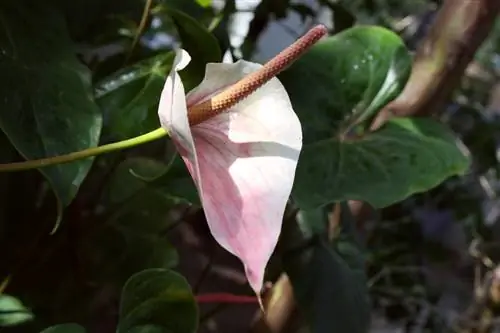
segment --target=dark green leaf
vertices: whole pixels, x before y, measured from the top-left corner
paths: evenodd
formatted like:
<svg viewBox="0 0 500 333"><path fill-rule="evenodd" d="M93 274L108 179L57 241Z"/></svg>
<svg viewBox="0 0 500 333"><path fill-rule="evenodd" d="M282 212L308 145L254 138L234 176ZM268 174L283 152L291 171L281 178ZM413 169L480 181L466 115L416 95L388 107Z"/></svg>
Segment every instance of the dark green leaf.
<svg viewBox="0 0 500 333"><path fill-rule="evenodd" d="M103 33L103 26L112 18L121 17L125 15L130 15L132 20L139 21L142 10L144 6L143 1L129 0L74 0L70 1L64 0L49 0L44 3L53 4L62 10L66 19L66 23L73 39L82 40L83 38L86 42L90 37Z"/></svg>
<svg viewBox="0 0 500 333"><path fill-rule="evenodd" d="M111 203L119 203L129 198L140 190L145 188L149 182L151 182L160 177L168 171L168 165L160 162L156 160L142 157L134 157L123 161L116 169L109 183L108 188L107 195Z"/></svg>
<svg viewBox="0 0 500 333"><path fill-rule="evenodd" d="M182 276L172 271L163 269L149 269L136 274L129 279L123 289L120 308L120 317L118 329L118 333L125 333L138 326L153 325L161 327L165 330L160 332L184 333L192 333L196 332L198 323L198 311L196 303L188 283Z"/></svg>
<svg viewBox="0 0 500 333"><path fill-rule="evenodd" d="M99 229L98 233L88 240L82 245L85 255L83 262L92 269L92 279L99 283L103 283L110 282L118 286L123 285L130 276L145 269L154 268L172 268L176 266L178 261L178 255L176 249L163 237L155 236L150 234L140 233L134 234L131 229L120 229L115 226L107 226Z"/></svg>
<svg viewBox="0 0 500 333"><path fill-rule="evenodd" d="M178 262L178 255L176 250L169 242L166 237L166 232L176 221L172 212L175 206L176 200L154 189L145 188L128 200L124 202L118 211L100 228L90 237L84 241L83 245L88 264L95 273L95 278L101 280L112 279L122 284L133 274L149 268L174 268Z"/></svg>
<svg viewBox="0 0 500 333"><path fill-rule="evenodd" d="M126 139L146 133L160 126L158 115L158 106L165 79L169 72L174 58L174 52L168 52L140 62L113 75L101 81L97 86L96 94L98 103L103 112L105 123L103 131L105 141Z"/></svg>
<svg viewBox="0 0 500 333"><path fill-rule="evenodd" d="M142 325L140 326L136 326L128 330L127 333L171 333L172 331L166 329L160 326L156 325Z"/></svg>
<svg viewBox="0 0 500 333"><path fill-rule="evenodd" d="M191 63L180 74L184 84L187 92L200 83L204 76L206 64L210 62L220 62L222 57L219 45L215 37L203 26L196 20L182 12L166 6L161 13L167 16L172 20L176 27L183 48L189 53L192 58Z"/></svg>
<svg viewBox="0 0 500 333"><path fill-rule="evenodd" d="M4 1L0 6L0 69L2 76L0 87L0 127L19 152L27 159L33 159L64 154L96 146L99 138L101 126L101 116L92 96L90 77L88 69L78 62L66 30L63 17L41 2L31 1ZM75 196L91 165L93 160L87 159L71 163L44 168L42 172L48 178L61 205L68 205Z"/></svg>
<svg viewBox="0 0 500 333"><path fill-rule="evenodd" d="M348 227L349 221L342 215L337 237L330 245L326 239L328 219L327 208L310 211L304 211L299 214L296 224L289 225L284 231L282 242L289 244L304 244L308 247L299 246L294 250L288 250L283 257L284 268L291 280L296 298L305 315L312 333L327 333L331 332L346 333L363 333L368 332L371 311L364 269L364 257Z"/></svg>
<svg viewBox="0 0 500 333"><path fill-rule="evenodd" d="M326 244L320 243L309 249L307 254L302 254L306 259L302 262L295 257L285 260L285 269L291 280L296 298L304 312L309 324L312 333L328 333L332 332L343 333L368 333L370 322L370 308L365 276L363 270L352 270L336 251L330 248Z"/></svg>
<svg viewBox="0 0 500 333"><path fill-rule="evenodd" d="M201 204L196 186L179 154L175 154L170 162L168 171L162 176L156 179L153 184L158 190L172 197L178 198L192 204L200 206Z"/></svg>
<svg viewBox="0 0 500 333"><path fill-rule="evenodd" d="M468 160L457 147L454 135L442 125L430 119L418 119L401 118L392 120L379 130L356 140L341 141L333 139L319 141L318 143L305 146L302 152L294 184L293 197L299 206L305 209L314 208L330 202L352 199L365 201L376 207L383 207L401 200L415 193L422 192L436 186L450 176L464 173L468 167Z"/></svg>
<svg viewBox="0 0 500 333"><path fill-rule="evenodd" d="M40 332L41 333L86 333L86 330L81 326L77 324L69 323L67 324L61 324L49 327Z"/></svg>
<svg viewBox="0 0 500 333"><path fill-rule="evenodd" d="M175 0L160 0L160 3L164 6L170 9L174 9L182 12L186 14L200 22L209 14L208 16L213 16L213 12L210 8L206 8L200 5L197 1ZM166 9L165 8L161 8L161 11Z"/></svg>
<svg viewBox="0 0 500 333"><path fill-rule="evenodd" d="M34 317L32 312L24 306L22 302L16 298L12 296L1 294L0 297L0 326L2 327L19 325L28 321L31 321Z"/></svg>
<svg viewBox="0 0 500 333"><path fill-rule="evenodd" d="M200 205L200 201L196 187L184 163L178 154L174 153L170 158L169 164L164 164L157 161L145 158L131 158L120 164L110 181L109 185L106 192L106 201L113 203L117 203L122 202L136 194L141 197L140 191L148 188L153 191L159 200L169 200L170 203L178 203L182 202ZM162 212L166 212L171 206L159 202L157 206ZM142 201L144 204L149 205L148 201ZM155 199L150 203L156 203ZM136 198L135 201L143 199Z"/></svg>
<svg viewBox="0 0 500 333"><path fill-rule="evenodd" d="M172 224L172 219L169 218L169 214L172 209L179 201L177 198L172 197L160 190L152 188L147 188L142 191L123 204L121 208L113 216L110 220L113 224L121 228L127 228L136 233L143 233L156 234L161 233Z"/></svg>

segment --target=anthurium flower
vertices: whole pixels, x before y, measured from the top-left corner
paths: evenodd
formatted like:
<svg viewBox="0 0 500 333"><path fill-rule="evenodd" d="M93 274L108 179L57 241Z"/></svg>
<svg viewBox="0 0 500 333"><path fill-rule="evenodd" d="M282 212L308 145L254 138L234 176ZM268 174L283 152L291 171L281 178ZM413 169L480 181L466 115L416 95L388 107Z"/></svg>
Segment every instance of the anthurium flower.
<svg viewBox="0 0 500 333"><path fill-rule="evenodd" d="M302 131L300 122L293 109L289 98L284 88L277 78L270 78L255 91L238 103L232 103L232 99L240 97L238 93L231 94L232 87L250 74L262 71L263 65L241 60L235 63L211 63L207 65L204 80L187 95L178 72L190 63L190 55L185 50L178 50L170 73L167 77L160 101L159 115L162 126L168 131L192 177L197 187L210 231L219 244L242 261L249 284L258 295L262 290L265 268L279 238L285 207L292 188L297 163L302 146ZM224 99L230 99L225 105L233 105L222 112L214 111L209 107L203 120L192 111L199 105L209 105L213 97L229 90Z"/></svg>

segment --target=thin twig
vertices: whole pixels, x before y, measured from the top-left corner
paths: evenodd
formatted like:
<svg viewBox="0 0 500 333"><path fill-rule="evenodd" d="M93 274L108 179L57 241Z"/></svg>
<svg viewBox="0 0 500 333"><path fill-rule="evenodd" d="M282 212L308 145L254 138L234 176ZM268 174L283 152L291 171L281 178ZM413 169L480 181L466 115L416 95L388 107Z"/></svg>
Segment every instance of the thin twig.
<svg viewBox="0 0 500 333"><path fill-rule="evenodd" d="M124 64L124 65L127 64L130 59L137 44L145 28L148 19L152 4L153 0L146 0L141 19L130 49L125 59Z"/></svg>

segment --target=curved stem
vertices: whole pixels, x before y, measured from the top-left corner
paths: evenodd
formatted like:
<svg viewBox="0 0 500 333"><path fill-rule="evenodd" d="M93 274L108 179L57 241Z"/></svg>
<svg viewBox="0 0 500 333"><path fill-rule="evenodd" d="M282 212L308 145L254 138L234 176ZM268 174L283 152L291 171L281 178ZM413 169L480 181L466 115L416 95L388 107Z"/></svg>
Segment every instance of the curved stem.
<svg viewBox="0 0 500 333"><path fill-rule="evenodd" d="M118 150L126 149L165 137L168 133L161 127L146 134L129 139L96 147L91 148L63 155L22 162L4 164L0 164L0 172L19 171L44 167L59 164L66 163L103 154Z"/></svg>
<svg viewBox="0 0 500 333"><path fill-rule="evenodd" d="M147 0L144 7L142 17L135 35L130 49L127 55L125 61L125 65L129 60L143 32L147 22L151 8L152 4L152 0Z"/></svg>

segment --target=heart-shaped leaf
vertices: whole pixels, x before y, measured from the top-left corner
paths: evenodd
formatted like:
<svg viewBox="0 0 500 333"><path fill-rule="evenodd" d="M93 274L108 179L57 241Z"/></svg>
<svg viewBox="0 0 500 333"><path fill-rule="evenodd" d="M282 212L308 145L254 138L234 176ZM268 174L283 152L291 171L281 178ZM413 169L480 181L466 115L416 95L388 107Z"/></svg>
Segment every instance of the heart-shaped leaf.
<svg viewBox="0 0 500 333"><path fill-rule="evenodd" d="M98 142L102 123L101 114L93 99L89 70L79 62L74 53L74 47L68 36L63 16L43 3L30 1L7 1L0 4L0 20L2 27L0 31L0 69L2 76L0 83L0 128L20 153L27 159L34 159L65 154L96 146ZM92 162L91 158L66 164L53 166L41 169L42 173L47 177L58 199L60 209L70 203L75 196L81 183L85 179Z"/></svg>
<svg viewBox="0 0 500 333"><path fill-rule="evenodd" d="M138 326L153 325L161 327L165 330L174 333L192 333L196 332L198 324L198 309L195 300L188 283L181 275L170 270L162 269L150 269L138 273L131 277L123 288L120 309L120 317L118 329L117 333L125 333Z"/></svg>
<svg viewBox="0 0 500 333"><path fill-rule="evenodd" d="M292 197L302 209L309 210L329 203L352 199L366 201L377 207L383 207L403 199L414 193L424 191L437 185L450 176L462 173L467 169L468 162L458 148L452 135L445 127L430 120L399 119L392 121L376 132L352 139L352 129L358 124L367 124L379 110L400 92L409 74L410 58L402 40L390 31L380 27L360 26L345 31L318 43L279 77L290 94L293 106L302 122L304 136L304 145L298 165Z"/></svg>

